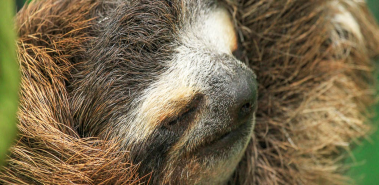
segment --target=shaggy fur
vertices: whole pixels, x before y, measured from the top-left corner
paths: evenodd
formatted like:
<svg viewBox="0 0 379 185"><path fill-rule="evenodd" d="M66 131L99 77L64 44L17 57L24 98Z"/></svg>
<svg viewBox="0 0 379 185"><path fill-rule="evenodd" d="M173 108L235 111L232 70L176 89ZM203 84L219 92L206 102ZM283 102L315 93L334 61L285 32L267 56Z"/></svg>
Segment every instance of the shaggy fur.
<svg viewBox="0 0 379 185"><path fill-rule="evenodd" d="M12 149L7 164L0 173L0 184L130 184L150 181L154 183L158 182L146 171L139 171L143 166L135 165L133 155L122 148L120 139L113 135L122 117L128 114L129 109L122 105L128 104L135 99L167 69L159 61L170 60L173 52L175 35L181 27L181 19L183 15L182 1L111 1L89 0L78 1L60 0L46 0L34 2L23 8L17 16L19 58L22 75L20 108L18 114L20 135ZM366 107L373 103L373 63L371 59L379 54L379 29L363 2L355 0L257 0L218 1L227 9L234 20L241 50L234 55L250 66L257 75L259 91L255 130L244 156L230 180L230 184L346 184L351 182L342 174L347 168L342 162L352 145L369 133L370 127L367 123L369 114ZM149 150L138 157L150 159Z"/></svg>

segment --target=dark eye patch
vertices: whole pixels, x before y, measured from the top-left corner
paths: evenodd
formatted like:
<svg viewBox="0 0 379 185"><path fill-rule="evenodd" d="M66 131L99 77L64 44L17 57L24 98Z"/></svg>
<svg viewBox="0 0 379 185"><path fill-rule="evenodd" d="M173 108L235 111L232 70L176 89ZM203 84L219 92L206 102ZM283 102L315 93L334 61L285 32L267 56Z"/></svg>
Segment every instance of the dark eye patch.
<svg viewBox="0 0 379 185"><path fill-rule="evenodd" d="M167 118L161 122L163 123L161 124L164 129L170 130L176 132L180 132L182 133L187 128L190 123L194 121L198 108L202 102L204 98L204 94L196 94L192 99L177 116Z"/></svg>

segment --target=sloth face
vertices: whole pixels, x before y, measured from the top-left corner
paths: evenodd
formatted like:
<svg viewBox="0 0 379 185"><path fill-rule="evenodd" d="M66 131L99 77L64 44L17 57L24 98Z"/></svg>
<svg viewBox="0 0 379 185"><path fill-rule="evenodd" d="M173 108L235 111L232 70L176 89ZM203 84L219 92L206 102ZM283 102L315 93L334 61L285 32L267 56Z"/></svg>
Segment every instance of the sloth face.
<svg viewBox="0 0 379 185"><path fill-rule="evenodd" d="M141 168L146 172L153 171L161 171L161 183L193 183L197 184L224 183L232 174L243 154L251 135L254 122L254 112L256 108L257 86L253 72L233 56L232 52L237 49L236 36L232 23L227 12L221 8L215 8L211 12L201 15L191 24L183 27L180 31L177 46L171 60L166 63L169 69L160 75L158 79L145 90L141 99L131 115L134 128L122 128L129 134L124 141L125 146L130 146L130 150L135 162L142 162Z"/></svg>
<svg viewBox="0 0 379 185"><path fill-rule="evenodd" d="M128 5L128 7L137 6L133 10L120 8L115 10L122 17L117 20L117 13L105 16L98 22L112 20L108 23L104 23L103 31L107 34L116 32L121 26L120 37L100 39L98 46L103 48L108 46L115 52L102 54L95 48L92 55L98 58L89 61L100 61L87 66L95 70L107 68L106 64L116 65L115 59L107 63L103 61L113 57L121 58L117 70L109 68L105 76L91 77L85 73L83 83L93 89L88 94L101 91L101 96L90 102L113 102L109 104L93 105L91 110L86 102L80 104L77 112L82 116L83 112L103 110L108 107L109 118L102 117L95 123L85 123L79 119L81 132L93 136L117 138L125 150L130 151L131 161L140 165L139 172L143 175L153 172L151 184L225 184L231 176L243 155L251 136L254 124L257 94L257 85L254 73L244 64L233 56L233 52L238 50L237 38L232 21L228 12L216 3L205 3L201 1L174 3L170 5L156 3L152 5ZM163 21L170 20L170 17L157 18L156 16L172 13L175 8L177 22L158 26ZM119 50L114 49L123 38L125 40ZM76 93L77 97L75 102L86 99L80 97L83 93ZM106 91L97 84L110 84ZM141 44L137 42L140 35L145 35ZM122 12L130 14L132 18L125 18ZM95 85L88 85L92 79L96 79ZM165 31L166 27L177 27L170 31ZM133 67L137 60L144 61ZM136 9L149 12L136 13ZM155 40L147 42L156 35L158 35ZM121 30L131 27L129 31ZM137 54L144 56L136 58ZM116 25L117 29L111 27Z"/></svg>

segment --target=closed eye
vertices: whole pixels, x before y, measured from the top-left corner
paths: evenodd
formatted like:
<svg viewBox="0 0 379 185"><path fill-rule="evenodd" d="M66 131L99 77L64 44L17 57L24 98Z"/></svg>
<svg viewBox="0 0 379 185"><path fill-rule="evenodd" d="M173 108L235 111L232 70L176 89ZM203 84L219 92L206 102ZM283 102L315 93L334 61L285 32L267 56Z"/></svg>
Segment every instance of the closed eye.
<svg viewBox="0 0 379 185"><path fill-rule="evenodd" d="M185 127L194 120L199 106L204 98L204 95L202 94L196 94L192 99L178 115L174 117L169 117L162 121L162 125L166 128L172 130L176 130L175 127Z"/></svg>

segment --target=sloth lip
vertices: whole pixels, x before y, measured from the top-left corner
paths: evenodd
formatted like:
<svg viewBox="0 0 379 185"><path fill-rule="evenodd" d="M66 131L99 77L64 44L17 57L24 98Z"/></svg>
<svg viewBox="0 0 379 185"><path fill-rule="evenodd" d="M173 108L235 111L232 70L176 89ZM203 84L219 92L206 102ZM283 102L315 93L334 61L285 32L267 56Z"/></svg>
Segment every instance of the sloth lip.
<svg viewBox="0 0 379 185"><path fill-rule="evenodd" d="M209 141L204 143L203 145L198 148L199 154L200 155L221 155L226 152L226 151L231 149L237 142L242 140L242 139L247 137L250 133L250 129L252 124L251 120L246 122L228 131L223 131L225 132L215 134Z"/></svg>

